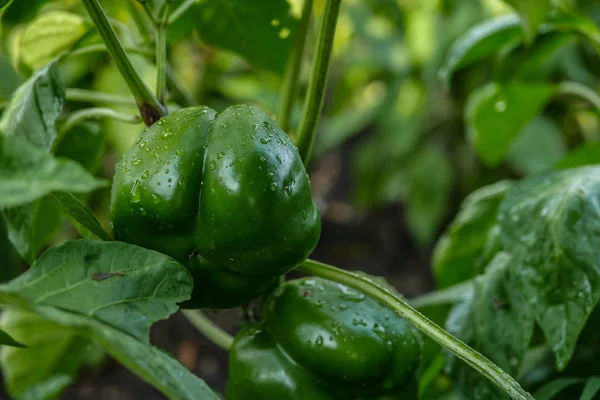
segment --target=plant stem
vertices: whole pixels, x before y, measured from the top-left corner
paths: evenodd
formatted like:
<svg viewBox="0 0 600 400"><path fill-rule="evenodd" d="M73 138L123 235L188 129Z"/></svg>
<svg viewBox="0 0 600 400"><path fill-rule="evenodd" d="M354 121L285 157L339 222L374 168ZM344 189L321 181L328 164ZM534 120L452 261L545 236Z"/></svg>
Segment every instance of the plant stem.
<svg viewBox="0 0 600 400"><path fill-rule="evenodd" d="M442 290L432 292L409 299L410 305L417 309L418 309L430 306L453 304L461 300L466 292L473 286L473 281L467 281Z"/></svg>
<svg viewBox="0 0 600 400"><path fill-rule="evenodd" d="M143 39L148 43L148 39L150 36L150 31L147 22L143 16L136 8L137 8L135 0L127 0L126 3L129 13L134 22L137 27L140 34Z"/></svg>
<svg viewBox="0 0 600 400"><path fill-rule="evenodd" d="M305 102L303 114L296 142L297 147L305 165L308 165L315 137L320 114L323 106L335 35L336 27L342 0L326 0L326 2L320 24L316 52L316 56L313 64L307 97Z"/></svg>
<svg viewBox="0 0 600 400"><path fill-rule="evenodd" d="M91 119L100 119L105 118L117 120L123 122L134 124L138 124L142 122L140 116L121 113L109 108L104 108L98 107L96 108L89 108L76 111L70 115L58 133L53 146L55 150L64 135L80 122Z"/></svg>
<svg viewBox="0 0 600 400"><path fill-rule="evenodd" d="M187 11L198 1L196 0L186 0L177 8L173 11L169 19L169 24L173 23L178 19Z"/></svg>
<svg viewBox="0 0 600 400"><path fill-rule="evenodd" d="M302 15L300 22L297 29L295 45L291 53L281 94L280 106L278 112L278 122L281 128L286 132L289 130L290 117L293 107L298 84L299 76L302 64L305 46L313 5L313 0L304 0Z"/></svg>
<svg viewBox="0 0 600 400"><path fill-rule="evenodd" d="M66 100L71 101L78 102L101 103L124 105L136 105L135 101L129 97L110 93L99 92L91 90L75 88L68 88L66 91Z"/></svg>
<svg viewBox="0 0 600 400"><path fill-rule="evenodd" d="M360 291L387 306L399 315L407 320L432 339L447 349L501 388L515 400L535 400L532 396L528 393L508 374L484 356L438 326L409 305L405 300L381 287L376 283L362 276L325 264L310 260L306 260L298 267L298 271L332 280L354 288Z"/></svg>
<svg viewBox="0 0 600 400"><path fill-rule="evenodd" d="M199 310L182 310L183 315L189 320L191 324L215 344L225 350L229 350L233 343L233 337L223 329L218 326Z"/></svg>
<svg viewBox="0 0 600 400"><path fill-rule="evenodd" d="M576 95L584 99L594 106L597 112L600 112L600 96L593 90L586 86L576 82L566 81L558 83L557 88L557 92L560 94Z"/></svg>
<svg viewBox="0 0 600 400"><path fill-rule="evenodd" d="M76 49L70 52L65 54L66 57L72 57L108 51L107 47L102 44L97 44L95 45L91 45L84 47ZM154 56L154 52L148 49L128 47L123 48L128 52L135 53L145 56Z"/></svg>
<svg viewBox="0 0 600 400"><path fill-rule="evenodd" d="M149 126L166 114L166 111L153 94L144 83L133 67L112 27L108 21L107 16L97 0L82 0L83 3L91 19L95 25L103 39L109 53L115 62L121 74L126 81L136 101L143 120Z"/></svg>
<svg viewBox="0 0 600 400"><path fill-rule="evenodd" d="M156 48L157 70L157 96L162 105L165 106L165 102L167 87L167 33L169 10L169 5L166 1L165 6L158 25L156 29Z"/></svg>

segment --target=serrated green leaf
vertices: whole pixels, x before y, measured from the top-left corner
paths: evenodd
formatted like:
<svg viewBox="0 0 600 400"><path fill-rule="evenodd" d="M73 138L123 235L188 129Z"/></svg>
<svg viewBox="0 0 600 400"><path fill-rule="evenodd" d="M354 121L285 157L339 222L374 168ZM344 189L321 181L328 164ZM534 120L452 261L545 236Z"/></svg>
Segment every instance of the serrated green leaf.
<svg viewBox="0 0 600 400"><path fill-rule="evenodd" d="M560 378L547 383L536 391L534 394L535 400L550 400L553 398L563 390L570 386L584 382L584 379L578 378Z"/></svg>
<svg viewBox="0 0 600 400"><path fill-rule="evenodd" d="M501 181L492 185L486 186L470 194L463 202L457 216L436 246L433 257L433 268L438 287L445 288L469 279L481 273L484 266L490 260L484 260L485 246L489 239L491 228L495 226L499 206L507 191L512 187L513 183L508 181Z"/></svg>
<svg viewBox="0 0 600 400"><path fill-rule="evenodd" d="M64 211L73 217L77 221L101 239L107 241L112 240L109 234L104 229L90 210L80 201L73 194L64 192L53 192L53 197Z"/></svg>
<svg viewBox="0 0 600 400"><path fill-rule="evenodd" d="M550 0L504 0L509 4L514 7L516 11L520 14L522 20L523 28L525 35L525 39L527 43L532 43L536 36L538 28L544 21L547 14L551 8L551 4Z"/></svg>
<svg viewBox="0 0 600 400"><path fill-rule="evenodd" d="M65 90L58 73L56 63L52 62L35 74L16 91L0 120L0 134L11 136L23 136L33 145L46 150L50 150L57 134L55 124L56 120L62 111L65 99Z"/></svg>
<svg viewBox="0 0 600 400"><path fill-rule="evenodd" d="M103 353L100 347L95 343L75 330L67 328L47 320L32 312L14 309L8 309L2 313L1 324L2 328L8 331L17 338L28 345L27 349L4 348L0 349L0 359L4 380L12 397L16 399L22 399L33 398L41 400L46 399L57 399L58 395L66 385L70 384L82 365L96 364L102 359Z"/></svg>
<svg viewBox="0 0 600 400"><path fill-rule="evenodd" d="M54 191L66 191L78 193L85 193L106 186L106 182L95 178L79 165L73 161L54 157L45 151L30 144L25 138L18 136L6 136L0 135L0 209L28 204Z"/></svg>
<svg viewBox="0 0 600 400"><path fill-rule="evenodd" d="M539 113L555 92L554 86L541 83L512 83L503 86L497 83L491 83L474 91L469 97L465 110L465 116L468 126L468 135L478 154L487 165L496 166L504 159L514 140L528 123Z"/></svg>
<svg viewBox="0 0 600 400"><path fill-rule="evenodd" d="M522 306L522 300L512 289L508 279L508 273L511 257L506 253L498 253L486 268L485 274L477 278L472 290L466 294L463 302L455 305L448 318L446 325L448 331L482 353L509 374L514 375L518 372L533 333L534 321L527 308ZM484 400L509 399L507 394L469 366L452 355L448 355L447 368L456 388L460 390L467 399L474 400Z"/></svg>
<svg viewBox="0 0 600 400"><path fill-rule="evenodd" d="M63 11L50 11L39 16L30 23L24 33L20 41L20 53L25 64L35 70L42 67L55 58L64 52L69 50L84 36L88 29L82 17L78 15Z"/></svg>
<svg viewBox="0 0 600 400"><path fill-rule="evenodd" d="M501 237L504 247L510 250L513 257L511 268L512 280L515 287L527 301L528 305L545 335L555 355L558 369L563 369L571 357L578 337L587 319L600 297L600 266L597 261L600 257L600 173L600 167L583 167L534 176L519 183L507 194L501 205L498 219L502 232Z"/></svg>
<svg viewBox="0 0 600 400"><path fill-rule="evenodd" d="M235 52L245 58L256 68L282 74L287 64L288 55L293 42L297 21L291 14L289 5L286 0L255 0L251 2L244 0L203 0L197 4L197 21L196 28L203 41L210 45Z"/></svg>
<svg viewBox="0 0 600 400"><path fill-rule="evenodd" d="M189 299L193 283L189 272L182 266L167 256L135 246L119 242L105 242L86 240L77 240L53 247L43 254L30 270L3 287L3 291L18 295L33 303L48 305L96 319L113 326L143 341L148 341L149 328L153 322L166 318L178 309L177 304Z"/></svg>
<svg viewBox="0 0 600 400"><path fill-rule="evenodd" d="M61 221L61 216L60 211L50 198L44 197L30 204L15 207L7 208L1 211L6 223L9 238L14 247L29 265L33 264L39 252L43 249L50 239L58 231Z"/></svg>

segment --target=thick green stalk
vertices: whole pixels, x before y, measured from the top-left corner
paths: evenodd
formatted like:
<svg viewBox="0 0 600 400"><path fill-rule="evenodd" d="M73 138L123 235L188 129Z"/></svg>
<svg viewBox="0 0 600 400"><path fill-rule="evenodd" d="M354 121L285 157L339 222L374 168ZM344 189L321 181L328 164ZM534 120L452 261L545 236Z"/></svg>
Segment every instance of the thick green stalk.
<svg viewBox="0 0 600 400"><path fill-rule="evenodd" d="M297 31L295 44L291 53L281 94L280 106L278 112L278 122L280 126L284 131L288 132L290 123L290 116L293 108L297 90L300 72L302 64L310 19L312 12L313 4L313 0L304 0L302 15Z"/></svg>
<svg viewBox="0 0 600 400"><path fill-rule="evenodd" d="M306 260L298 267L297 271L317 276L338 282L358 290L385 305L402 317L406 319L425 334L454 354L502 389L515 400L536 400L528 393L508 374L484 356L447 332L413 308L402 298L380 286L376 283L362 276L325 264L310 260Z"/></svg>
<svg viewBox="0 0 600 400"><path fill-rule="evenodd" d="M302 118L296 143L305 165L308 165L315 137L320 115L322 110L331 60L336 27L342 0L326 0L324 11L321 19L315 58L313 64L309 87Z"/></svg>
<svg viewBox="0 0 600 400"><path fill-rule="evenodd" d="M81 0L87 10L90 17L102 37L110 55L115 62L121 74L126 81L137 103L140 113L145 124L149 126L166 114L166 110L144 83L136 72L128 58L104 11L97 0Z"/></svg>
<svg viewBox="0 0 600 400"><path fill-rule="evenodd" d="M183 315L189 320L191 324L215 344L225 350L229 350L233 343L233 337L228 333L218 326L199 310L182 310Z"/></svg>

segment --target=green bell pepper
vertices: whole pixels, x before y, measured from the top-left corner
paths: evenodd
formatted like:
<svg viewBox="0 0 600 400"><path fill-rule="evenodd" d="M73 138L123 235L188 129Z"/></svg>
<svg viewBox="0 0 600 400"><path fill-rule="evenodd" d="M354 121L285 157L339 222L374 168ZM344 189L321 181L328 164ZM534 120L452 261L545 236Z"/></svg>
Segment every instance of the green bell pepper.
<svg viewBox="0 0 600 400"><path fill-rule="evenodd" d="M111 215L113 232L115 239L135 244L167 254L185 264L195 277L195 289L191 300L183 305L189 307L229 308L247 303L274 286L279 276L293 269L312 252L320 236L320 216L311 198L310 183L298 151L289 138L265 113L254 107L239 105L228 108L220 114L206 107L187 108L168 115L144 130L138 140L117 165L112 188Z"/></svg>
<svg viewBox="0 0 600 400"><path fill-rule="evenodd" d="M421 353L420 333L406 321L372 299L344 285L318 278L309 278L285 282L272 293L263 306L263 320L259 323L247 326L236 335L229 359L229 380L227 386L227 400L276 399L280 400L307 399L313 400L371 398L386 395L407 400L416 398L414 380Z"/></svg>

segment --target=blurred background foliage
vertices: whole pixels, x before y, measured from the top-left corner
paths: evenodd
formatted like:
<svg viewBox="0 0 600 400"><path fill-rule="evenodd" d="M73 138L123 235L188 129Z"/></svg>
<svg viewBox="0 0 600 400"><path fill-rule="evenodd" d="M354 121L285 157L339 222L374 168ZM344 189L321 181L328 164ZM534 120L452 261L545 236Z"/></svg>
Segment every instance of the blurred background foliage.
<svg viewBox="0 0 600 400"><path fill-rule="evenodd" d="M347 143L348 193L341 201L345 206L333 209L334 218L353 218L371 210L397 204L403 205L405 222L416 246L427 246L434 242L446 222L455 214L462 199L476 188L499 179L531 174L553 166L583 137L597 137L597 122L587 111L560 99L554 99L545 111L524 126L502 162L491 166L481 161L468 138L464 109L470 94L493 78L506 77L510 80L570 80L594 87L599 81L593 72L598 66L590 44L572 37L545 37L535 42L538 61L528 56L529 68L524 68L518 57L534 50L518 43L500 54L493 54L443 80L443 68L450 45L469 29L485 20L514 12L511 6L499 0L464 1L452 0L345 0L337 31L329 92L315 150L314 169ZM221 110L231 104L242 102L255 104L274 114L278 104L281 68L255 68L235 53L206 45L194 14L188 12L169 31L170 57L173 72L194 101ZM4 102L19 82L49 60L28 58L35 46L45 46L40 40L28 40L28 28L46 14L57 10L69 12L74 20L64 22L73 41L63 46L101 43L93 31L78 0L52 1L34 0L16 2L3 15L0 102ZM105 54L99 52L75 57L61 64L61 73L67 87L88 89L128 96L127 86ZM107 120L85 125L90 133L100 125L106 152L115 160L132 145L143 127ZM103 3L125 45L153 51L151 45L141 40L126 1L108 0ZM600 19L600 6L596 2L562 0L556 6ZM130 54L136 69L151 88L155 86L155 69L150 56ZM293 113L293 127L298 122L309 69L304 67L298 104ZM327 186L321 187L318 178L315 190L324 214L328 215ZM134 106L120 103L107 104L118 111L135 114ZM299 17L302 0L290 0L291 12ZM69 102L70 111L88 104ZM314 12L318 16L323 1L317 1ZM171 108L186 105L174 98Z"/></svg>

